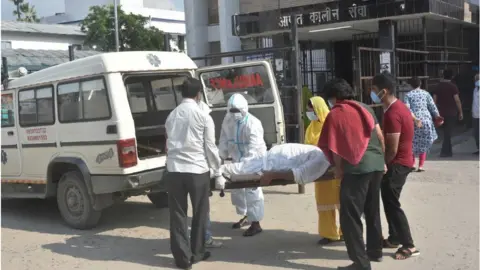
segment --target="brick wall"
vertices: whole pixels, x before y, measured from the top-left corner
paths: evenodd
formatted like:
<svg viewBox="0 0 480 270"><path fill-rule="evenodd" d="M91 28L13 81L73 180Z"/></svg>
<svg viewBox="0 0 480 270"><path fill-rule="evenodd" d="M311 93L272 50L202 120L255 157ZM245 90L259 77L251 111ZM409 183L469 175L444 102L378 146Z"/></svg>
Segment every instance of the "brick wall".
<svg viewBox="0 0 480 270"><path fill-rule="evenodd" d="M240 13L247 13L265 11L271 10L275 10L279 8L286 8L310 5L318 3L330 2L333 0L239 0L240 4Z"/></svg>

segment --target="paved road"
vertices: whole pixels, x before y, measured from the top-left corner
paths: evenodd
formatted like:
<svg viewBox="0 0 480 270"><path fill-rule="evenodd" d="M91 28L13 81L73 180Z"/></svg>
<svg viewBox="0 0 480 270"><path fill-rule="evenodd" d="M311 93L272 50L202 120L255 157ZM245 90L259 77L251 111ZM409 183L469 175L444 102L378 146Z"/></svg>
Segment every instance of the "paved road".
<svg viewBox="0 0 480 270"><path fill-rule="evenodd" d="M54 202L40 201L2 201L2 269L8 270L39 269L113 269L117 270L168 269L173 268L172 259L169 253L168 226L168 210L156 210L143 196L115 206L105 212L100 226L92 231L76 231L63 226ZM426 163L427 172L411 174L402 197L403 204L410 220L414 238L422 253L420 257L401 262L392 259L388 250L384 262L374 264L373 269L445 270L478 269L479 263L479 192L479 167L478 160L470 154L474 146L472 140L456 146L454 159L442 160L433 158ZM265 231L256 238L242 238L240 232L230 229L230 223L237 218L227 196L221 200L216 193L212 199L212 211L213 229L216 235L225 241L225 248L213 251L212 261L199 263L194 269L336 269L336 266L349 264L343 244L323 248L316 246L317 231L313 186L307 186L307 195L297 195L295 186L271 188L266 191L266 218L263 224Z"/></svg>

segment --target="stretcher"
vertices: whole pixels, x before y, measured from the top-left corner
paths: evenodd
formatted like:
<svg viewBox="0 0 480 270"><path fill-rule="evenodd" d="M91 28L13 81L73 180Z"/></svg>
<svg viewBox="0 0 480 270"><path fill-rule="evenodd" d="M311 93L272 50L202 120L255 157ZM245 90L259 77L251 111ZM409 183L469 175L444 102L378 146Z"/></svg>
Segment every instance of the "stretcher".
<svg viewBox="0 0 480 270"><path fill-rule="evenodd" d="M225 189L220 191L220 196L222 197L224 196L224 190L238 189L247 188L254 188L262 186L260 180L261 176L257 174L251 174L247 175L234 175L230 177L226 177L224 176L227 181L225 184ZM275 179L267 186L284 186L286 185L299 184L292 180L280 179ZM313 182L326 181L334 179L334 173L333 166L327 170L323 176ZM211 190L217 190L215 187L215 179L212 179L211 184Z"/></svg>

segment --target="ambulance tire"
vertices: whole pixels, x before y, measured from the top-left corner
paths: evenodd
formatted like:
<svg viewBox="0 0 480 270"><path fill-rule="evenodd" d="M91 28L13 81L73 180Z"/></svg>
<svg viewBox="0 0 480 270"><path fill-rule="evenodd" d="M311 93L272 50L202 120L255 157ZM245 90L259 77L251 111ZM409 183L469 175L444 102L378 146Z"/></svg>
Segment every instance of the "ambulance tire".
<svg viewBox="0 0 480 270"><path fill-rule="evenodd" d="M81 173L77 171L69 171L61 176L57 190L57 202L60 213L66 223L73 228L82 230L94 228L98 223L101 216L101 212L94 209L86 186L83 180Z"/></svg>
<svg viewBox="0 0 480 270"><path fill-rule="evenodd" d="M164 192L159 192L157 193L151 193L147 195L147 196L152 203L158 208L160 209L164 208L168 208L168 193Z"/></svg>

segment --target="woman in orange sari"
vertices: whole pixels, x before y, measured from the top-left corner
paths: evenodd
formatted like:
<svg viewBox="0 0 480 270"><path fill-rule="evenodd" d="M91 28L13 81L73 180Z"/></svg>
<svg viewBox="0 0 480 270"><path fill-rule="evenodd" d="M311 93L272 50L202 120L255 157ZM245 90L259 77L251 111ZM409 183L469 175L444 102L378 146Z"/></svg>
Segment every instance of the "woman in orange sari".
<svg viewBox="0 0 480 270"><path fill-rule="evenodd" d="M333 179L328 181L315 182L315 195L317 206L319 227L318 228L319 234L321 238L318 242L319 245L326 245L330 243L340 241L343 239L341 231L337 223L337 218L339 206L340 179ZM323 98L317 96L311 98L307 106L307 116L311 121L306 131L305 138L305 144L317 145L323 126L323 124L329 112L329 109Z"/></svg>

